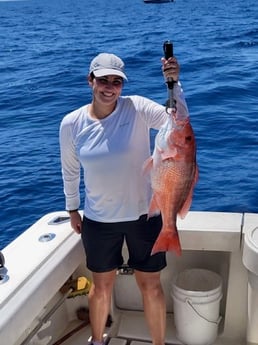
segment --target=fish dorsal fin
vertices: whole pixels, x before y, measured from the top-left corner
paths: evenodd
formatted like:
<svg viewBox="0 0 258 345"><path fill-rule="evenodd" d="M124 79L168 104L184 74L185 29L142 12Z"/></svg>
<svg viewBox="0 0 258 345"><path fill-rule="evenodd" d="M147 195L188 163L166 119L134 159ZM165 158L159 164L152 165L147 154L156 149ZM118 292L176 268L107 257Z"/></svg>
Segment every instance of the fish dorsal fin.
<svg viewBox="0 0 258 345"><path fill-rule="evenodd" d="M182 220L183 219L184 219L188 212L190 208L192 201L193 192L193 188L190 189L192 190L190 190L186 200L181 209L178 213L178 214Z"/></svg>
<svg viewBox="0 0 258 345"><path fill-rule="evenodd" d="M160 210L156 201L155 193L152 197L149 208L148 217L149 218L160 214Z"/></svg>
<svg viewBox="0 0 258 345"><path fill-rule="evenodd" d="M198 168L196 165L194 180L193 178L192 184L187 197L182 207L178 213L181 219L185 218L191 206L192 200L193 195L194 187L198 179L199 174L198 169Z"/></svg>

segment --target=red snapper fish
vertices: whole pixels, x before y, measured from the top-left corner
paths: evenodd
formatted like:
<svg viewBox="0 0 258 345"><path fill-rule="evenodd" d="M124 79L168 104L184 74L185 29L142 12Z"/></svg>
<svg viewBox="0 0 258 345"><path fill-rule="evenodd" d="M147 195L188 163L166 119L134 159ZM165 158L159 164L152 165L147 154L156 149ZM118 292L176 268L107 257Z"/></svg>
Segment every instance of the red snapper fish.
<svg viewBox="0 0 258 345"><path fill-rule="evenodd" d="M177 113L172 112L168 117L167 121L158 132L155 139L155 146L153 154L146 163L145 170L150 170L151 182L153 193L149 209L149 217L161 212L163 226L160 233L152 249L151 255L158 252L171 251L175 251L177 255L181 255L181 247L176 224L178 214L181 218L185 217L191 205L194 187L198 178L198 168L196 162L196 144L193 130L188 116L181 119L177 117Z"/></svg>

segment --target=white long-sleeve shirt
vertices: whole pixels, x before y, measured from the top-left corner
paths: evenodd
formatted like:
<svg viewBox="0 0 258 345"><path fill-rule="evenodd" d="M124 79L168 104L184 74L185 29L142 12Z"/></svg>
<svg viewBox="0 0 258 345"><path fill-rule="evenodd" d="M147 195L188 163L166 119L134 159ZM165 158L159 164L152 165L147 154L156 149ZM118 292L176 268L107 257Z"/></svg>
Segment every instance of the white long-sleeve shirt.
<svg viewBox="0 0 258 345"><path fill-rule="evenodd" d="M62 172L67 210L79 209L80 203L80 194L79 190L80 180L80 171L82 166L85 190L84 215L93 220L104 222L115 222L135 220L141 215L148 213L149 204L151 196L151 189L149 179L143 173L143 164L150 155L150 137L149 132L150 128L159 129L168 117L164 107L146 98L139 96L120 96L116 108L113 113L101 120L92 119L88 111L88 105L82 107L65 116L60 127L60 141ZM174 95L178 105L188 112L180 84L174 86Z"/></svg>

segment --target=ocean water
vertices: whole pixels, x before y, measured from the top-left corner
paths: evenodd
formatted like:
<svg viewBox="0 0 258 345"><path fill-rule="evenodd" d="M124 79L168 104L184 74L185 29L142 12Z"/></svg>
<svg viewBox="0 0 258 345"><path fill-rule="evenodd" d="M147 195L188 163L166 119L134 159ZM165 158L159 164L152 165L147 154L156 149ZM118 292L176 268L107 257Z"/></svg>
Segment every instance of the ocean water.
<svg viewBox="0 0 258 345"><path fill-rule="evenodd" d="M112 52L122 57L125 62L129 81L124 87L123 94L141 94L164 104L167 97L166 86L162 77L160 59L163 54L163 42L168 39L174 42L174 52L181 65L181 80L185 93L198 146L197 153L200 176L195 191L191 210L237 212L258 212L258 15L258 0L225 0L221 1L207 0L177 0L171 3L157 4L144 4L143 0L54 0L0 1L0 201L1 207L0 230L0 250L46 213L64 209L64 202L59 155L58 136L59 124L65 114L90 101L91 93L85 78L90 60L99 52Z"/></svg>

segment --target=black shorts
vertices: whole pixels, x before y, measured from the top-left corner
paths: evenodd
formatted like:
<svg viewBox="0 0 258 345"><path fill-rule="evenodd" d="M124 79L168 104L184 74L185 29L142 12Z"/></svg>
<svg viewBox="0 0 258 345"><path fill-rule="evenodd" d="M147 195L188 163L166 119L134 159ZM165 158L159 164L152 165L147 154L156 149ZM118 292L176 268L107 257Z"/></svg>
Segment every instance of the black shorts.
<svg viewBox="0 0 258 345"><path fill-rule="evenodd" d="M131 221L112 223L104 223L91 220L85 217L83 218L82 239L86 255L87 263L87 267L94 272L108 272L121 266L124 262L122 251L123 244L125 239L128 250L129 258L127 263L130 267L143 272L158 272L166 266L166 256L164 252L158 253L151 256L150 253L162 226L161 216L150 217L147 221L147 215L142 215L137 221Z"/></svg>

